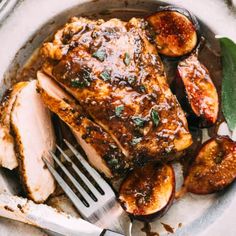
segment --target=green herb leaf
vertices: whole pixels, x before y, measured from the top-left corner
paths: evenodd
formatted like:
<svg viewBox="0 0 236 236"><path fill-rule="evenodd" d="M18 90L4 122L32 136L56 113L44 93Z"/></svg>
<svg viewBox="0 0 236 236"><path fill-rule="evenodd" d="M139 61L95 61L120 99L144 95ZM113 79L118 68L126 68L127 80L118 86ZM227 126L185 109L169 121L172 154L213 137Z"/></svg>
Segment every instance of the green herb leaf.
<svg viewBox="0 0 236 236"><path fill-rule="evenodd" d="M106 56L106 52L102 50L99 50L95 52L92 54L92 58L93 57L97 59L102 62L105 60Z"/></svg>
<svg viewBox="0 0 236 236"><path fill-rule="evenodd" d="M108 161L109 164L113 166L117 165L118 164L118 160L116 159L112 159Z"/></svg>
<svg viewBox="0 0 236 236"><path fill-rule="evenodd" d="M136 137L132 139L131 144L134 145L135 145L142 141L142 137Z"/></svg>
<svg viewBox="0 0 236 236"><path fill-rule="evenodd" d="M132 85L135 81L136 79L136 77L134 76L129 76L128 79L128 83Z"/></svg>
<svg viewBox="0 0 236 236"><path fill-rule="evenodd" d="M153 122L155 126L158 126L159 122L160 119L157 111L153 109L151 111L151 117Z"/></svg>
<svg viewBox="0 0 236 236"><path fill-rule="evenodd" d="M130 63L131 59L130 60L130 55L127 53L125 53L124 62L127 67Z"/></svg>
<svg viewBox="0 0 236 236"><path fill-rule="evenodd" d="M89 86L90 86L91 83L85 79L82 81L80 81L77 77L76 79L72 79L71 82L71 86L75 88L83 88Z"/></svg>
<svg viewBox="0 0 236 236"><path fill-rule="evenodd" d="M220 42L222 58L223 71L222 92L222 108L224 115L229 127L232 131L236 128L236 44L231 40L227 38L219 38Z"/></svg>
<svg viewBox="0 0 236 236"><path fill-rule="evenodd" d="M122 105L118 106L115 108L115 115L118 117L120 117L122 112L123 112L124 108L124 106Z"/></svg>
<svg viewBox="0 0 236 236"><path fill-rule="evenodd" d="M103 71L100 75L103 80L106 81L110 80L111 78L110 74L108 73L110 72L104 71Z"/></svg>
<svg viewBox="0 0 236 236"><path fill-rule="evenodd" d="M133 122L139 127L143 127L145 122L145 119L138 117L132 117Z"/></svg>
<svg viewBox="0 0 236 236"><path fill-rule="evenodd" d="M140 92L145 93L146 91L146 87L144 85L140 85L139 88Z"/></svg>

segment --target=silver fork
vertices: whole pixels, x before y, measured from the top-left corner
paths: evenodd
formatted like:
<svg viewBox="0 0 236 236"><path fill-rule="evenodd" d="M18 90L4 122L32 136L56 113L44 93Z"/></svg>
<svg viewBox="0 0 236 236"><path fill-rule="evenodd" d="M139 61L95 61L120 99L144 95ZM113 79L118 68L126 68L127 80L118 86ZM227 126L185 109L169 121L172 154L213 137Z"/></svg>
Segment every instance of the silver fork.
<svg viewBox="0 0 236 236"><path fill-rule="evenodd" d="M90 175L93 179L96 184L96 187L84 173L80 170L66 153L58 145L57 148L58 150L81 180L87 188L87 189L77 181L77 180L55 154L51 152L50 154L54 160L71 182L80 194L82 199L77 196L72 189L61 176L55 168L49 163L47 159L43 158L44 161L49 170L79 212L82 218L104 229L103 233L100 235L105 235L109 236L116 235L122 235L119 233L125 233L125 229L130 220L127 215L116 200L116 196L114 192L110 186L99 174L71 144L67 140L63 140L71 152L73 153L84 168Z"/></svg>

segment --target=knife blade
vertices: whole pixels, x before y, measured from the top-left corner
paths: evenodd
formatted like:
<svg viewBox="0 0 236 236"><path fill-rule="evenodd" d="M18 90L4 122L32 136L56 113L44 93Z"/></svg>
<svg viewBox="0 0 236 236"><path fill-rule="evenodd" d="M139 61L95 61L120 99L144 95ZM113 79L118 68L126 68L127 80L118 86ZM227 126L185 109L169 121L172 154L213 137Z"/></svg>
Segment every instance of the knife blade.
<svg viewBox="0 0 236 236"><path fill-rule="evenodd" d="M122 235L111 231L102 229L80 218L76 218L59 211L47 205L43 204L37 204L27 199L3 193L0 196L0 216L18 221L32 225L50 231L57 233L61 235L76 236L80 235L87 236L117 236Z"/></svg>

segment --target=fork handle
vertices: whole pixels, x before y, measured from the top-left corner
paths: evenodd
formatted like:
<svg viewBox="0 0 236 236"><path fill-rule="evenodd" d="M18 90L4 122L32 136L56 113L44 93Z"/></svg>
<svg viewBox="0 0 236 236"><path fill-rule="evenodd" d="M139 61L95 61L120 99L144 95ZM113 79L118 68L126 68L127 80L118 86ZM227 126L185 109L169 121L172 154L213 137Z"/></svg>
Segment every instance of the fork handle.
<svg viewBox="0 0 236 236"><path fill-rule="evenodd" d="M123 234L117 233L116 232L104 229L100 235L101 236L123 236Z"/></svg>

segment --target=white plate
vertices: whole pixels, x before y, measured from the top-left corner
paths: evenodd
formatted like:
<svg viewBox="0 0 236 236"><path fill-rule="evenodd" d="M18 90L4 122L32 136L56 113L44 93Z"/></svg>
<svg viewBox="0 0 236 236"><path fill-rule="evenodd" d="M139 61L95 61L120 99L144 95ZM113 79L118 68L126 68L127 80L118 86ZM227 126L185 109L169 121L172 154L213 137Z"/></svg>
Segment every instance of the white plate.
<svg viewBox="0 0 236 236"><path fill-rule="evenodd" d="M142 10L144 13L150 10L154 11L157 6L157 1L144 1L132 0L128 1L108 0L93 1L77 0L39 0L27 0L20 1L14 10L4 22L0 29L0 73L1 95L7 87L11 85L9 81L2 82L4 77L6 81L11 74L16 74L18 69L22 66L33 52L42 42L45 38L66 21L71 16L90 12L99 12L109 9L116 9L117 11L113 15L124 18L124 14L118 10L126 7L133 11L126 12L125 17L129 18L132 15L136 15L133 9ZM161 235L167 235L167 233L159 222L164 222L175 228L175 235L187 236L202 235L208 235L221 236L225 234L228 236L236 236L236 228L234 224L234 219L236 207L236 200L233 200L233 196L236 191L236 184L229 187L225 192L218 194L203 196L199 196L188 194L183 198L175 203L163 218L152 223L152 230L157 232ZM205 23L214 33L230 37L236 41L236 19L232 12L226 6L223 1L217 0L170 0L164 2L175 3L186 8L191 11ZM16 193L8 177L2 175L0 181L0 188ZM138 236L146 235L139 230L144 226L140 223L134 223L133 235ZM19 235L16 230L10 234L10 230L6 229L10 235ZM178 228L178 223L182 223L182 227ZM0 235L3 235L3 233L0 225ZM29 236L31 228L27 228ZM36 235L33 231L31 235Z"/></svg>

